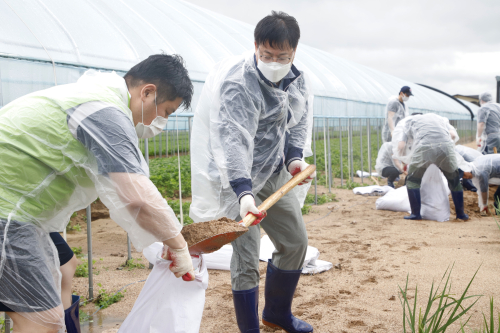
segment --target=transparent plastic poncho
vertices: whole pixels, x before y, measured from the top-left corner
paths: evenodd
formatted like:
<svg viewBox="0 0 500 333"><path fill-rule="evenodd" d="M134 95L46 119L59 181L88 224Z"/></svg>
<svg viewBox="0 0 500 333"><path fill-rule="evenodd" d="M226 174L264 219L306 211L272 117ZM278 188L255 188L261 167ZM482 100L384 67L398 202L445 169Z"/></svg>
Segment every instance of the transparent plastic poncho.
<svg viewBox="0 0 500 333"><path fill-rule="evenodd" d="M485 203L481 194L484 193L488 193L489 189L488 183L491 178L500 178L500 154L490 154L488 155L483 155L477 158L472 162L470 163L472 170L471 170L473 177L472 181L474 185L478 190L477 192L478 196L478 203L480 208L485 208L488 204L488 196L487 194Z"/></svg>
<svg viewBox="0 0 500 333"><path fill-rule="evenodd" d="M431 164L435 164L442 170L452 172L458 168L454 145L459 139L457 132L450 124L448 119L435 114L430 113L428 114L411 116L405 119L397 127L393 133L393 156L406 164L410 164L414 168L428 167Z"/></svg>
<svg viewBox="0 0 500 333"><path fill-rule="evenodd" d="M456 152L460 154L463 157L466 162L472 162L478 157L482 156L481 152L475 149L461 145L456 145L455 148Z"/></svg>
<svg viewBox="0 0 500 333"><path fill-rule="evenodd" d="M399 168L394 162L392 155L393 155L392 142L386 142L380 147L376 161L376 163L375 168L379 176L382 176L382 172L385 168L390 167L396 167L399 171Z"/></svg>
<svg viewBox="0 0 500 333"><path fill-rule="evenodd" d="M285 91L270 87L261 80L255 67L253 52L245 55L226 59L216 65L207 78L194 116L191 159L192 181L192 204L190 210L190 216L196 223L219 218L224 216L234 219L239 216L239 206L238 199L230 185L230 181L240 179L251 179L253 195L257 194L276 170L284 157L285 134L289 132L288 145L303 148L304 157L311 156L312 108L313 96L310 91L310 85L302 72ZM308 187L304 185L296 187L304 197Z"/></svg>
<svg viewBox="0 0 500 333"><path fill-rule="evenodd" d="M405 106L400 102L398 96L394 96L390 98L386 107L385 123L383 128L382 137L384 142L391 142L392 137L389 125L389 112L395 112L392 118L393 124L395 129L399 122L403 119L409 116L409 113L407 105Z"/></svg>
<svg viewBox="0 0 500 333"><path fill-rule="evenodd" d="M487 146L500 148L500 104L490 102L483 105L477 112L477 123L485 123L485 127L480 138L481 138L481 152L485 151Z"/></svg>
<svg viewBox="0 0 500 333"><path fill-rule="evenodd" d="M150 180L148 167L139 149L131 112L128 107L128 93L125 81L114 73L100 73L90 70L74 84L58 86L31 94L14 101L0 110L0 235L0 301L29 319L44 326L64 330L64 321L60 295L60 275L57 251L48 234L64 230L73 212L85 208L98 198L109 208L111 218L127 231L137 251L157 241L163 241L177 236L182 228L173 211ZM28 271L37 272L39 278L26 278L19 267L30 267ZM33 290L45 290L47 295L33 296Z"/></svg>

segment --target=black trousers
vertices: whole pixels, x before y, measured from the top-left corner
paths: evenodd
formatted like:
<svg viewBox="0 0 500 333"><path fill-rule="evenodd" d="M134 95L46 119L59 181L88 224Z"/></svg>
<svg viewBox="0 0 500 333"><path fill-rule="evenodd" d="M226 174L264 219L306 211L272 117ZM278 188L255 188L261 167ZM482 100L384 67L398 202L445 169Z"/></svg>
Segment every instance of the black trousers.
<svg viewBox="0 0 500 333"><path fill-rule="evenodd" d="M395 167L387 167L382 170L382 177L386 177L388 180L388 182L394 182L394 181L400 174L399 170Z"/></svg>

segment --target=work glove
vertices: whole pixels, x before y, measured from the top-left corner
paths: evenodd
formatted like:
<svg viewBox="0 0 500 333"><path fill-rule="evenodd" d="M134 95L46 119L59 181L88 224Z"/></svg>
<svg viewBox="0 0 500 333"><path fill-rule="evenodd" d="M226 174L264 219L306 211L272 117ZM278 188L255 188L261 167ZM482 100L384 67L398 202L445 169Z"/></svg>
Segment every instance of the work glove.
<svg viewBox="0 0 500 333"><path fill-rule="evenodd" d="M184 248L180 249L174 249L164 246L162 255L162 259L171 260L172 262L169 267L169 268L175 275L178 278L182 276L183 281L192 281L195 279L194 268L193 270L192 259L190 253L189 254L187 243Z"/></svg>
<svg viewBox="0 0 500 333"><path fill-rule="evenodd" d="M476 137L476 141L477 147L481 147L482 145L482 141L481 137Z"/></svg>
<svg viewBox="0 0 500 333"><path fill-rule="evenodd" d="M294 176L300 172L306 169L309 165L305 161L301 160L293 160L288 166L288 170L291 175ZM316 177L316 171L312 174L302 182L298 185L303 185L312 181L312 179Z"/></svg>
<svg viewBox="0 0 500 333"><path fill-rule="evenodd" d="M483 216L488 216L489 214L489 210L487 205L483 205L480 209L480 215Z"/></svg>
<svg viewBox="0 0 500 333"><path fill-rule="evenodd" d="M240 200L240 215L242 219L249 214L251 214L258 218L251 224L251 226L259 224L267 215L267 211L259 211L259 210L256 206L254 198L251 194L247 194L243 196L242 196Z"/></svg>

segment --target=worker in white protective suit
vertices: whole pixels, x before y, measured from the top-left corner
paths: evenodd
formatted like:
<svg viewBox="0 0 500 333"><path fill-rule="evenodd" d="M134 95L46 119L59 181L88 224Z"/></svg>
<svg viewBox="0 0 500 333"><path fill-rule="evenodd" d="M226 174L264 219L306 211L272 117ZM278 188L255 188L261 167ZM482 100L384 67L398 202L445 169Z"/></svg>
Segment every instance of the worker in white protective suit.
<svg viewBox="0 0 500 333"><path fill-rule="evenodd" d="M411 88L407 86L403 86L400 91L399 96L390 98L388 103L386 107L386 115L385 122L382 135L383 142L391 142L392 136L394 129L401 120L409 116L409 112L406 104L404 103L409 100L410 96L413 96Z"/></svg>
<svg viewBox="0 0 500 333"><path fill-rule="evenodd" d="M489 190L489 180L492 178L500 178L500 154L488 154L477 158L472 162L470 164L471 168L471 172L464 172L464 178L471 179L473 183L478 190L478 204L480 209L481 215L487 215L489 212L488 206ZM494 194L494 201L495 213L500 209L499 205L500 197L500 186L498 186Z"/></svg>
<svg viewBox="0 0 500 333"><path fill-rule="evenodd" d="M500 152L500 104L494 103L491 93L485 92L479 96L480 104L481 106L477 112L477 126L476 143L480 150L484 154L494 154L494 147Z"/></svg>
<svg viewBox="0 0 500 333"><path fill-rule="evenodd" d="M468 220L468 215L464 213L463 194L463 190L460 180L457 160L454 145L459 138L457 132L450 124L448 119L431 113L426 114L411 116L405 120L394 134L392 143L393 147L394 157L408 164L408 176L406 180L407 189L411 208L411 215L403 217L406 219L417 220L421 220L420 210L421 206L420 189L420 185L425 172L430 165L434 164L441 170L448 181L457 215L457 219ZM407 150L410 141L412 144L411 150Z"/></svg>
<svg viewBox="0 0 500 333"><path fill-rule="evenodd" d="M473 192L477 192L477 188L473 184L471 180L464 177L464 172L470 172L470 162L472 162L477 158L483 155L479 151L472 148L461 145L456 145L454 150L458 153L457 155L457 159L459 170L459 176L461 180L464 190L468 190Z"/></svg>
<svg viewBox="0 0 500 333"><path fill-rule="evenodd" d="M402 174L407 175L407 173L404 169L402 162L397 159L393 158L392 142L385 142L380 148L377 157L375 168L378 174L383 177L386 177L388 186L394 188L394 181Z"/></svg>
<svg viewBox="0 0 500 333"><path fill-rule="evenodd" d="M298 70L293 64L300 34L298 23L294 18L284 13L274 11L258 23L255 29L255 52L224 60L215 66L207 78L194 117L192 143L192 203L189 216L197 223L226 216L239 221L249 213L259 217L249 231L232 243L231 278L235 310L238 326L241 332L259 332L258 298L259 294L259 260L260 226L266 231L276 248L267 268L265 287L265 305L262 317L264 325L281 328L288 332L313 332L312 326L292 315L291 310L292 299L299 279L307 248L307 235L301 212L301 204L294 190L290 192L266 212L259 211L258 205L288 181L293 175L308 167L303 157L311 155L310 147L312 123L312 94L304 73ZM305 181L310 182L315 174Z"/></svg>
<svg viewBox="0 0 500 333"><path fill-rule="evenodd" d="M57 86L21 97L0 109L0 311L6 311L13 320L16 331L41 333L50 332L80 332L78 320L78 303L65 311L62 307L58 253L49 236L49 232L60 232L64 230L73 212L84 208L99 197L109 210L111 218L127 231L135 247L139 250L157 241L163 242L165 256L173 260L172 271L186 280L194 280L194 273L187 245L180 232L182 227L169 205L149 179L149 171L138 145L138 138L149 138L160 133L166 124L167 117L181 105L189 107L193 92L193 87L180 56L154 55L133 67L123 78L114 73L86 72L77 83Z"/></svg>

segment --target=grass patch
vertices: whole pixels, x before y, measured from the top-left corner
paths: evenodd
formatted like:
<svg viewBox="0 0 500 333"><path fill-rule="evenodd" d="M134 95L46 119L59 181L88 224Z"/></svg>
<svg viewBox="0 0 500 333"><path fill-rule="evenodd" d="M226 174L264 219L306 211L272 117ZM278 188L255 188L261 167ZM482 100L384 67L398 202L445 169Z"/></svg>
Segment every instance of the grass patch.
<svg viewBox="0 0 500 333"><path fill-rule="evenodd" d="M315 201L315 195L313 194L308 193L306 196L303 207L302 208L302 215L308 215L311 210L312 205L314 205ZM330 202L337 201L336 199L336 195L332 193L328 193L326 194L318 195L318 205L321 205Z"/></svg>
<svg viewBox="0 0 500 333"><path fill-rule="evenodd" d="M409 302L411 298L408 294L408 276L404 290L399 286L400 292L399 298L403 309L403 332L420 333L444 333L455 322L468 314L468 312L478 301L481 295L477 295L467 296L467 293L479 269L477 270L460 297L455 297L451 292L451 283L450 279L453 267L446 270L438 286L434 289L434 281L432 284L425 309L420 308L417 310L418 287L415 287L415 293L413 302ZM462 304L467 300L475 300L467 308ZM462 331L470 318L470 315L461 326ZM440 285L444 282L444 286L440 290Z"/></svg>
<svg viewBox="0 0 500 333"><path fill-rule="evenodd" d="M66 227L66 231L70 232L71 231L75 231L79 232L81 231L81 227L79 223L76 224L72 226L68 223L68 225Z"/></svg>
<svg viewBox="0 0 500 333"><path fill-rule="evenodd" d="M170 198L179 198L179 186L178 163L177 156L168 158L154 159L150 160L150 178L162 195L163 197ZM186 197L191 196L191 180L190 157L186 155L180 157L181 167L182 196Z"/></svg>
<svg viewBox="0 0 500 333"><path fill-rule="evenodd" d="M71 249L77 258L82 258L83 256L83 251L82 247L71 247Z"/></svg>
<svg viewBox="0 0 500 333"><path fill-rule="evenodd" d="M75 277L87 277L89 276L88 269L88 260L82 259L82 263L78 265L77 266L75 273ZM99 273L94 271L94 275L98 275ZM93 259L92 264L95 264L96 260L94 260Z"/></svg>
<svg viewBox="0 0 500 333"><path fill-rule="evenodd" d="M95 300L95 304L101 309L104 309L115 303L119 302L124 296L125 290L123 292L118 292L112 295L105 290L100 283L96 284L101 288L98 295Z"/></svg>
<svg viewBox="0 0 500 333"><path fill-rule="evenodd" d="M193 220L189 217L189 211L191 203L191 202L187 201L183 201L182 205L184 226L185 225L192 224ZM172 201L168 201L169 206L171 207L179 220L180 222L180 201L178 200L170 200Z"/></svg>
<svg viewBox="0 0 500 333"><path fill-rule="evenodd" d="M126 260L125 264L124 264L121 266L125 268L129 271L131 271L133 269L145 269L145 265L139 262L143 260L140 258L133 258L129 260Z"/></svg>

